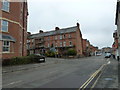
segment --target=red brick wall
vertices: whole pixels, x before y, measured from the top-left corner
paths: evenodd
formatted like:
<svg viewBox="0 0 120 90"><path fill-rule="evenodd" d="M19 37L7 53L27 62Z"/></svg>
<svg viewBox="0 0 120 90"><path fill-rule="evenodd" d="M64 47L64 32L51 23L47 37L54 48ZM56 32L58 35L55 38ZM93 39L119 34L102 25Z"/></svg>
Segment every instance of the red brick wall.
<svg viewBox="0 0 120 90"><path fill-rule="evenodd" d="M2 11L2 18L4 18L20 23L22 27L19 27L21 26L15 23L9 22L8 32L2 32L2 33L10 35L16 39L16 42L11 44L11 48L14 48L13 51L12 51L9 53L3 53L3 58L10 58L14 56L20 56L24 55L23 56L27 55L26 43L27 37L27 6L25 6L25 10L24 13L25 11L24 15L23 15L22 6L23 2L10 2L10 12L6 12ZM23 23L23 16L24 18L25 19ZM22 28L24 25L24 29ZM24 32L24 37L23 35Z"/></svg>
<svg viewBox="0 0 120 90"><path fill-rule="evenodd" d="M78 30L76 32L76 46L77 54L82 56L83 55L83 51L82 40L82 35L80 30L78 26Z"/></svg>
<svg viewBox="0 0 120 90"><path fill-rule="evenodd" d="M69 41L71 41L73 45L76 45L76 38L75 34L76 34L74 31L73 33L68 33L61 35L64 36L65 34L65 38L61 39L60 40L60 35L48 36L47 35L45 38L45 47L48 47L48 43L49 43L51 47L52 44L52 42L55 46L57 42L57 46L60 47L60 42L66 42L66 46L69 46ZM57 39L55 41L55 36L57 36ZM69 34L71 35L71 38L69 38ZM48 41L48 37L51 39L49 40Z"/></svg>

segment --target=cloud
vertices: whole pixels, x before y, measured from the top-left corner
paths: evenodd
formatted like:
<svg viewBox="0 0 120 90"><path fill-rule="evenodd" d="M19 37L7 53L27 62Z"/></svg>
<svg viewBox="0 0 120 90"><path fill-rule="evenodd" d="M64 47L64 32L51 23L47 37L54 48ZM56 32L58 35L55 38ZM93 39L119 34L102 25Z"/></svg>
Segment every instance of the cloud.
<svg viewBox="0 0 120 90"><path fill-rule="evenodd" d="M45 31L53 30L55 27L56 26L62 28L74 26L76 25L76 22L79 22L80 24L81 31L83 35L83 37L88 39L92 43L99 46L100 47L107 45L110 46L113 41L112 34L116 28L115 27L114 23L115 21L115 17L116 1L112 0L28 0L29 2L29 20L28 31L31 31L32 33L36 33L40 30L38 29L42 29ZM109 38L106 38L107 37ZM104 38L106 39L103 39ZM104 40L106 41L103 41Z"/></svg>

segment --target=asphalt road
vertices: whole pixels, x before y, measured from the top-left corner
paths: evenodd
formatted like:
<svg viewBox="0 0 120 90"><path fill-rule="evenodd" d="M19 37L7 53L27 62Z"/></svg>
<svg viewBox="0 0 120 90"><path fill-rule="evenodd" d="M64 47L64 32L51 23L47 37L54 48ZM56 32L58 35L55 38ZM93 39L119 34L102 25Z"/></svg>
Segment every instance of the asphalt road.
<svg viewBox="0 0 120 90"><path fill-rule="evenodd" d="M2 78L2 84L3 88L80 88L89 77L98 69L102 66L102 65L107 63L107 61L104 57L100 56L84 58L76 59L64 59L50 58L46 60L46 63L53 62L55 62L40 67L27 70L24 70L15 72L7 73L3 73Z"/></svg>

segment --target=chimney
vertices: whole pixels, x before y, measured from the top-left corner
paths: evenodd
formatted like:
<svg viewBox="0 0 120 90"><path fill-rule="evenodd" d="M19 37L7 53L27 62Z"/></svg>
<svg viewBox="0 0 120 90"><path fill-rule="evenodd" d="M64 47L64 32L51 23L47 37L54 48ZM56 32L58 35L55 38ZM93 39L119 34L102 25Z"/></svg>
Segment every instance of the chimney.
<svg viewBox="0 0 120 90"><path fill-rule="evenodd" d="M55 27L56 32L58 29L59 31L59 27Z"/></svg>
<svg viewBox="0 0 120 90"><path fill-rule="evenodd" d="M43 31L41 30L39 30L39 33L43 33Z"/></svg>
<svg viewBox="0 0 120 90"><path fill-rule="evenodd" d="M79 28L80 25L77 21L77 27Z"/></svg>
<svg viewBox="0 0 120 90"><path fill-rule="evenodd" d="M31 34L31 32L27 32L27 36L30 36Z"/></svg>

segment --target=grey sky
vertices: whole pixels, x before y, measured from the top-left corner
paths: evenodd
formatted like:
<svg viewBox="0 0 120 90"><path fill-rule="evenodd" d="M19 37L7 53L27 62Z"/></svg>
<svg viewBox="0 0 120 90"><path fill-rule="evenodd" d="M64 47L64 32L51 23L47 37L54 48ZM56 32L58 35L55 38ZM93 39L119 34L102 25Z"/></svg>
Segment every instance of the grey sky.
<svg viewBox="0 0 120 90"><path fill-rule="evenodd" d="M117 26L114 25L115 21L115 17L116 5L117 0L27 0L29 1L28 5L29 12L29 16L28 31L32 32L33 33L38 33L40 29L44 31L48 31L53 30L57 26L61 28L72 27L70 26L75 26L78 21L80 23L80 27L83 37L83 38L87 39L95 46L102 48L102 47L111 46L113 42L113 37L112 35Z"/></svg>

